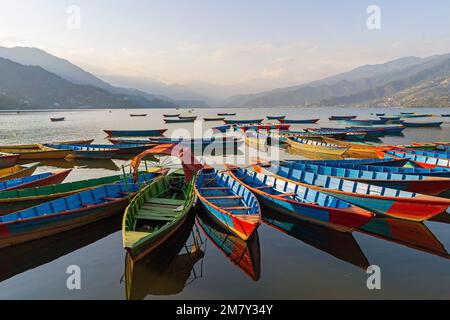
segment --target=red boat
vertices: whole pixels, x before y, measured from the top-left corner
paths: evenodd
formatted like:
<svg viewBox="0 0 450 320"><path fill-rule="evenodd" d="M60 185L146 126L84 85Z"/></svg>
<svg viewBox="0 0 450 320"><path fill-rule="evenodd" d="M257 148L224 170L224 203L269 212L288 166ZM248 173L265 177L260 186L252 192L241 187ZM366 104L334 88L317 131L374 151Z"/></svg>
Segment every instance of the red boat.
<svg viewBox="0 0 450 320"><path fill-rule="evenodd" d="M292 125L284 124L271 124L268 123L264 124L259 124L240 126L239 129L243 131L252 130L258 131L261 130L273 130L288 131L291 126Z"/></svg>
<svg viewBox="0 0 450 320"><path fill-rule="evenodd" d="M0 153L0 168L4 168L13 166L17 161L20 156L21 155L16 154L12 154Z"/></svg>

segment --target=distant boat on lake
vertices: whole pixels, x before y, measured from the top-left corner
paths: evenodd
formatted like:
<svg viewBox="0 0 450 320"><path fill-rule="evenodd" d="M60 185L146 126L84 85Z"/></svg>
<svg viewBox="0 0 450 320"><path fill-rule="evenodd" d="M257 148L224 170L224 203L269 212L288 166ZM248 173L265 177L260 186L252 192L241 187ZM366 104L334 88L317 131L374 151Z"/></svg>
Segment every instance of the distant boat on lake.
<svg viewBox="0 0 450 320"><path fill-rule="evenodd" d="M50 118L51 122L60 122L65 121L65 117L61 117L57 118Z"/></svg>

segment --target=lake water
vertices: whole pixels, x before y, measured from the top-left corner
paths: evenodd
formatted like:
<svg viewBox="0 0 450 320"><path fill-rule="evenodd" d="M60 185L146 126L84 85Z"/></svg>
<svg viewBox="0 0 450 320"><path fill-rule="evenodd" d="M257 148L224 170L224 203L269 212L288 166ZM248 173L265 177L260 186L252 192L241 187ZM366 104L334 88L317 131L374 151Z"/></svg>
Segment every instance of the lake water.
<svg viewBox="0 0 450 320"><path fill-rule="evenodd" d="M265 209L264 216L268 221L259 228L257 237L246 243L228 235L207 221L202 215L153 257L134 267L132 281L125 286L125 254L121 245L120 217L49 238L0 251L0 299L123 299L127 297L153 299L394 299L450 299L450 214L444 214L434 221L422 224L396 220L385 220L383 228L374 230L366 228L346 234L296 221L292 221ZM102 129L156 129L168 127L168 134L184 135L188 132L200 137L205 129L222 124L213 122L195 129L192 124L164 125L162 113L174 113L174 110L95 110L91 111L78 111L0 114L0 144L26 143L95 138L95 143L107 143ZM239 118L263 118L267 115L286 115L291 118L321 118L320 126L340 125L327 121L330 115L356 114L363 118L371 117L370 113L383 112L390 114L411 111L436 114L450 113L450 109L392 109L286 108L256 109L231 109L226 111L237 112ZM56 166L74 167L67 181L117 174L124 161L113 160L104 162L48 163L38 171L54 170ZM403 137L389 137L382 140L386 143L405 143L413 141L450 141L450 123L445 123L441 129L425 128L406 129ZM67 290L67 267L75 264L81 268L81 290ZM381 290L368 290L366 284L368 277L366 270L369 265L378 265L381 270ZM198 109L193 112L200 117L213 116L224 109ZM51 123L49 117L63 115L68 120L58 123ZM147 118L130 118L129 113L150 113ZM280 158L298 158L280 151Z"/></svg>

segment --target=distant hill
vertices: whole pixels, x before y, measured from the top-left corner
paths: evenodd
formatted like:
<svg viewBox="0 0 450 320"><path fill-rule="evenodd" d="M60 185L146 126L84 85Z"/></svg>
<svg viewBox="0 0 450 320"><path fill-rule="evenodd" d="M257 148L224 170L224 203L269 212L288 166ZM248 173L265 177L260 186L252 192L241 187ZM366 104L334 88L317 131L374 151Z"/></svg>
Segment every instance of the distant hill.
<svg viewBox="0 0 450 320"><path fill-rule="evenodd" d="M89 85L79 85L66 80L57 75L37 66L25 66L7 59L0 58L0 108L5 109L28 108L121 108L125 107L129 108L146 107L176 107L176 105L170 102L157 99L149 100L140 95L113 94L104 89Z"/></svg>
<svg viewBox="0 0 450 320"><path fill-rule="evenodd" d="M449 106L445 91L439 90L425 89L433 83L438 83L450 77L448 66L450 54L424 58L410 57L403 58L388 62L384 64L363 66L348 72L340 74L321 80L302 85L282 88L256 94L235 96L226 100L223 104L230 106L240 106L244 107L259 106L308 105L308 106L321 105L331 106L338 105L367 106L375 104L386 105L429 106ZM425 100L430 103L418 105L424 101L413 97L426 94L429 98Z"/></svg>

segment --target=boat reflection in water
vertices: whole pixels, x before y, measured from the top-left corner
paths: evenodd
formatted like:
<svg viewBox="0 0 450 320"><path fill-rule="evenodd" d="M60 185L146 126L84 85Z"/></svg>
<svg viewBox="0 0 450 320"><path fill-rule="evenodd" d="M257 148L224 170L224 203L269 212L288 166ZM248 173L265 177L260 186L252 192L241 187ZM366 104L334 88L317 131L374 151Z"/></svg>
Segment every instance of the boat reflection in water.
<svg viewBox="0 0 450 320"><path fill-rule="evenodd" d="M319 250L327 253L343 261L351 264L362 269L366 270L370 264L368 260L356 240L350 232L340 232L329 228L279 214L270 210L265 210L263 213L263 219L264 223L305 243Z"/></svg>
<svg viewBox="0 0 450 320"><path fill-rule="evenodd" d="M135 264L127 252L125 259L125 291L127 300L141 300L150 295L173 295L182 292L186 285L198 278L202 276L201 271L197 274L195 266L204 256L204 252L202 248L203 241L198 230L194 225L194 215L190 215L185 224L179 229L177 233L161 246L137 262ZM189 278L193 274L192 279Z"/></svg>
<svg viewBox="0 0 450 320"><path fill-rule="evenodd" d="M422 223L386 217L375 217L366 224L358 229L359 232L369 235L391 242L409 247L421 251L449 259L450 256L444 246L426 225Z"/></svg>
<svg viewBox="0 0 450 320"><path fill-rule="evenodd" d="M22 273L48 263L98 241L120 230L121 226L121 217L113 217L108 219L82 227L41 239L6 248L0 250L0 282Z"/></svg>
<svg viewBox="0 0 450 320"><path fill-rule="evenodd" d="M204 233L219 250L231 261L255 281L260 280L261 270L260 246L258 232L256 230L249 240L245 241L227 231L207 217L205 211L199 210L197 217L197 221Z"/></svg>

